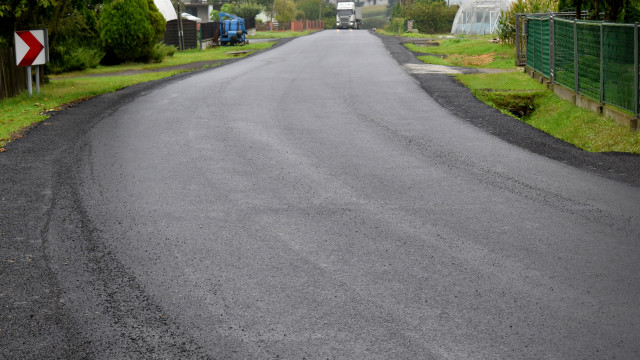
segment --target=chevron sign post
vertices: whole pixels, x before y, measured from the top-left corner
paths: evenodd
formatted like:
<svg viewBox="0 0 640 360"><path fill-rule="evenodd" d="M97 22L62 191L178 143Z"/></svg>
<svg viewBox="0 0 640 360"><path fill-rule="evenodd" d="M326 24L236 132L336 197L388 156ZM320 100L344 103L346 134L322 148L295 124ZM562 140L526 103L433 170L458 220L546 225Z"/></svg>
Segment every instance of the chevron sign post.
<svg viewBox="0 0 640 360"><path fill-rule="evenodd" d="M16 62L18 66L27 66L27 83L30 96L32 94L31 73L31 66L36 64L36 85L37 93L40 94L39 83L39 65L45 64L48 60L48 36L47 29L41 29L37 30L19 31L14 33L15 44Z"/></svg>

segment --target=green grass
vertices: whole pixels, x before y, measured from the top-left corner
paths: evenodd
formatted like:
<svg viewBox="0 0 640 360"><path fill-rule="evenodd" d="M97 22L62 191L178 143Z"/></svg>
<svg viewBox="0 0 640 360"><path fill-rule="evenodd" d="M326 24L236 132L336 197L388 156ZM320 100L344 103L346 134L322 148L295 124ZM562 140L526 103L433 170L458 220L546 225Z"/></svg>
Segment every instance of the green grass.
<svg viewBox="0 0 640 360"><path fill-rule="evenodd" d="M21 131L35 123L48 119L46 112L58 110L66 105L90 98L101 94L115 91L122 88L143 82L155 80L171 76L187 70L172 70L141 73L130 75L117 75L116 73L133 70L146 70L166 68L172 66L192 63L209 60L220 60L235 57L224 53L231 51L244 50L262 50L275 44L270 42L245 45L241 47L221 47L202 50L193 49L175 53L173 57L169 57L159 64L130 63L114 66L99 66L94 69L51 75L51 81L41 86L41 91L40 95L34 94L31 98L26 91L19 96L0 100L0 149L8 142L20 136ZM115 74L111 76L90 76L99 74Z"/></svg>
<svg viewBox="0 0 640 360"><path fill-rule="evenodd" d="M211 60L221 60L233 57L225 53L229 52L243 50L252 50L256 51L265 49L272 46L274 43L265 42L263 43L250 44L242 46L223 46L201 50L199 49L192 49L176 52L172 57L167 57L160 63L127 63L119 65L109 66L99 66L95 68L79 71L69 72L57 75L51 75L52 79L67 77L114 73L132 70L151 70L197 62Z"/></svg>
<svg viewBox="0 0 640 360"><path fill-rule="evenodd" d="M454 38L438 40L439 46L422 46L409 43L404 45L410 50L414 52L440 54L446 55L445 59L434 56L421 56L417 58L426 63L454 66L458 66L480 68L486 68L507 69L515 67L515 49L513 45L501 44L490 42L491 37L480 37L478 38Z"/></svg>
<svg viewBox="0 0 640 360"><path fill-rule="evenodd" d="M301 36L308 35L316 31L317 30L306 30L301 32L287 31L258 31L255 36L249 36L248 39L277 39L282 38L297 37Z"/></svg>
<svg viewBox="0 0 640 360"><path fill-rule="evenodd" d="M640 131L631 132L628 128L618 125L611 119L585 109L579 108L570 103L559 98L554 93L525 74L520 72L488 74L457 75L456 78L469 88L476 97L487 104L495 107L508 115L515 116L510 110L519 105L528 105L531 100L532 111L520 119L525 122L556 137L590 152L609 152L614 151L634 153L640 153Z"/></svg>
<svg viewBox="0 0 640 360"><path fill-rule="evenodd" d="M157 72L123 76L89 77L82 77L53 81L42 86L40 95L34 94L31 98L26 92L16 97L0 100L0 112L2 116L0 120L0 147L13 138L20 137L20 131L49 117L46 112L58 110L64 105L74 103L101 94L115 91L122 88L142 82L160 79L179 73L181 71L170 71L166 72Z"/></svg>
<svg viewBox="0 0 640 360"><path fill-rule="evenodd" d="M387 31L383 29L376 29L377 33L384 35L391 36L396 36L410 38L428 38L439 39L446 38L454 36L450 34L432 34L410 33L404 33L400 34L392 32ZM462 36L460 35L454 35L456 36Z"/></svg>

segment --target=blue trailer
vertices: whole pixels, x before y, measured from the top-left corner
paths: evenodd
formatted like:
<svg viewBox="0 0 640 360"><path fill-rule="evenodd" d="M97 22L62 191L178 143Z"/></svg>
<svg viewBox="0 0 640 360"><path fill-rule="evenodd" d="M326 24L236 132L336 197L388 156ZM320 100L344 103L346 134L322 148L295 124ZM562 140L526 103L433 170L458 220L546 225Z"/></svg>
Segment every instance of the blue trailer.
<svg viewBox="0 0 640 360"><path fill-rule="evenodd" d="M247 44L248 42L245 36L247 33L245 26L244 19L234 15L221 12L219 13L220 33L220 44L224 45Z"/></svg>

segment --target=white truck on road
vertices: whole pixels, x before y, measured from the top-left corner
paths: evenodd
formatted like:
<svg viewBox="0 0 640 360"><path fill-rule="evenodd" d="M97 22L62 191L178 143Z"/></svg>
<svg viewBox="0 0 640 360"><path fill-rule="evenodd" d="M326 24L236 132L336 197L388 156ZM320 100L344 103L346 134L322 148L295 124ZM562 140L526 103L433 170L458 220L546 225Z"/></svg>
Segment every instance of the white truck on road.
<svg viewBox="0 0 640 360"><path fill-rule="evenodd" d="M355 29L359 29L361 24L362 18L362 12L360 8L357 8L355 2L338 2L337 5L336 26L338 29L345 28Z"/></svg>

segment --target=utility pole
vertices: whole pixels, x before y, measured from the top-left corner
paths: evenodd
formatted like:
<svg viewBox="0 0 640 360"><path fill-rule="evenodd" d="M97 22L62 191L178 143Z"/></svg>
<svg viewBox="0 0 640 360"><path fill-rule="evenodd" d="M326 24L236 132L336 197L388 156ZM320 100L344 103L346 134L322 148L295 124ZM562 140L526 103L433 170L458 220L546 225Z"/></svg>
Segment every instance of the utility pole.
<svg viewBox="0 0 640 360"><path fill-rule="evenodd" d="M184 37L183 30L181 4L181 0L177 0L178 8L178 25L179 45L179 50L184 50Z"/></svg>

